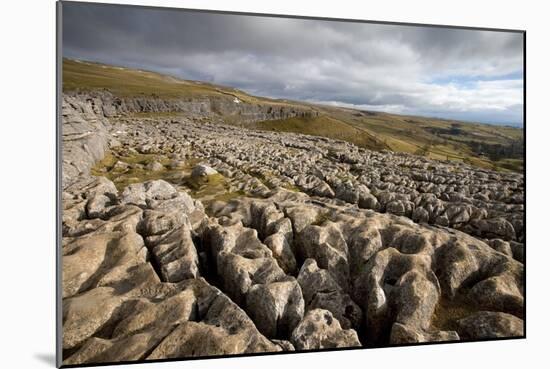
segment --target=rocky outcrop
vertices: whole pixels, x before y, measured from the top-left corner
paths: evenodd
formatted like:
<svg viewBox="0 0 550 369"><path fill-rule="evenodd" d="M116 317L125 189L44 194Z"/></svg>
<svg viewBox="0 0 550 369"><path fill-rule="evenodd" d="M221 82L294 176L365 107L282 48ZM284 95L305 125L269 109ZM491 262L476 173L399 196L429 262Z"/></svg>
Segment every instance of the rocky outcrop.
<svg viewBox="0 0 550 369"><path fill-rule="evenodd" d="M224 294L200 277L198 250L193 240L196 235L190 220L196 210L194 202L183 192L179 192L166 182L154 181L127 187L120 195L112 194L110 209L104 209L102 219L90 217L86 210L94 199L112 189L112 185L105 185L105 179L88 179L75 182L65 194L63 262L63 349L71 355L64 363L102 362L151 359L160 357L199 356L252 352L281 351L281 346L271 342L257 330L256 326L246 313ZM296 314L286 313L295 326L304 314L298 302ZM288 298L301 298L301 293L295 282L295 293ZM211 344L197 343L201 337ZM282 294L273 293L276 299Z"/></svg>
<svg viewBox="0 0 550 369"><path fill-rule="evenodd" d="M80 174L88 174L92 166L98 161L103 158L109 147L110 136L108 133L109 122L104 116L103 112L94 107L88 100L78 97L63 95L61 115L62 113L62 120L61 126L62 140L62 187L64 188L77 178Z"/></svg>
<svg viewBox="0 0 550 369"><path fill-rule="evenodd" d="M194 96L187 98L175 98L171 99L161 98L153 94L140 96L117 96L108 91L90 91L88 92L66 92L65 96L89 102L90 106L100 115L109 118L130 113L159 113L172 112L183 113L187 116L197 118L210 117L208 118L236 117L242 123L270 120L285 119L295 117L315 116L319 113L313 109L278 103L269 104L261 103L255 104L242 101L230 94L215 96Z"/></svg>

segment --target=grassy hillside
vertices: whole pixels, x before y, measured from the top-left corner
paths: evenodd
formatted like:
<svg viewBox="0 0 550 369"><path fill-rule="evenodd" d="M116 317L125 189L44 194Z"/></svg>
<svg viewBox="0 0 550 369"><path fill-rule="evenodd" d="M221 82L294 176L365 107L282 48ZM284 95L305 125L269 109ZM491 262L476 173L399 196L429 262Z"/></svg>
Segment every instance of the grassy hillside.
<svg viewBox="0 0 550 369"><path fill-rule="evenodd" d="M328 115L322 115L317 117L298 117L282 120L274 120L255 123L247 126L256 129L283 132L299 133L319 136L331 138L350 142L362 147L381 150L388 147L378 140L368 131L339 120Z"/></svg>
<svg viewBox="0 0 550 369"><path fill-rule="evenodd" d="M300 104L273 99L261 98L250 95L240 90L228 87L211 84L206 82L192 81L180 79L150 71L107 65L91 62L75 60L64 58L62 67L63 79L63 91L73 91L77 90L86 91L101 89L105 89L120 97L137 96L155 96L168 99L182 99L198 97L212 97L229 96L236 97L241 101L253 104L262 104L292 106L299 106Z"/></svg>
<svg viewBox="0 0 550 369"><path fill-rule="evenodd" d="M517 128L482 124L413 116L408 116L340 108L324 107L323 111L333 117L352 126L366 131L376 140L394 151L414 153L441 160L456 160L487 168L520 171L523 166L523 130Z"/></svg>
<svg viewBox="0 0 550 369"><path fill-rule="evenodd" d="M168 99L179 99L233 96L246 103L264 105L294 107L312 109L319 112L319 116L311 118L295 118L244 124L233 117L227 117L226 123L262 130L299 133L322 136L351 142L359 146L375 150L387 149L395 151L412 153L440 160L455 160L490 169L519 171L523 170L523 130L518 128L471 123L423 117L398 115L385 113L316 105L300 102L257 97L236 89L203 82L183 80L153 72L88 62L63 59L63 91L106 89L119 96L156 96Z"/></svg>

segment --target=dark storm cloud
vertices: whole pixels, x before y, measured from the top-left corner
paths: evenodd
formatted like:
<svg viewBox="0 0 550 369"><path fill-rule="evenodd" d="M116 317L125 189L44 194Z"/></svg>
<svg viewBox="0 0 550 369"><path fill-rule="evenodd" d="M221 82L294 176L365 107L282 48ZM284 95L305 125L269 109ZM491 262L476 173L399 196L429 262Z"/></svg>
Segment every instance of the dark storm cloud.
<svg viewBox="0 0 550 369"><path fill-rule="evenodd" d="M523 35L511 33L326 21L261 17L74 3L65 3L63 10L63 52L65 56L158 71L189 79L203 80L234 86L255 94L412 114L426 114L452 118L509 123L522 123L522 61Z"/></svg>

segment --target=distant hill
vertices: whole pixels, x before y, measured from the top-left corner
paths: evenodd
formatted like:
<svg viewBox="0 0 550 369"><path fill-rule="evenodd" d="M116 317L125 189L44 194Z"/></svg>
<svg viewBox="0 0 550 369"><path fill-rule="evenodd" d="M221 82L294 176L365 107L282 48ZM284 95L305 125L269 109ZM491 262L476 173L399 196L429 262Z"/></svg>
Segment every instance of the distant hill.
<svg viewBox="0 0 550 369"><path fill-rule="evenodd" d="M240 120L238 115L221 116L224 123L251 129L300 133L344 140L369 149L412 153L440 160L455 160L490 169L522 171L524 147L523 140L523 129L509 126L500 126L423 117L402 115L312 104L303 102L268 98L255 96L234 88L204 82L184 80L154 72L63 58L63 91L79 91L107 90L119 97L139 97L150 96L170 100L181 100L230 97L235 104L243 103L276 109L298 110L315 113L283 119L247 122Z"/></svg>

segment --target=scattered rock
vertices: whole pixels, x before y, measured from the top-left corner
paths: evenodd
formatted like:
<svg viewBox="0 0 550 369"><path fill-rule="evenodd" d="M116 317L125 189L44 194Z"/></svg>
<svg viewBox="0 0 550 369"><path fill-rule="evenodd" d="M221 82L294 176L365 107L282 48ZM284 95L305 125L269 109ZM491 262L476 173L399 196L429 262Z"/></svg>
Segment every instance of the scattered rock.
<svg viewBox="0 0 550 369"><path fill-rule="evenodd" d="M200 164L200 165L195 166L192 171L192 177L197 178L205 177L208 176L218 174L218 172L209 166Z"/></svg>
<svg viewBox="0 0 550 369"><path fill-rule="evenodd" d="M153 161L146 166L146 170L154 172L160 171L164 169L165 169L163 165L156 161Z"/></svg>
<svg viewBox="0 0 550 369"><path fill-rule="evenodd" d="M178 192L174 187L164 180L154 180L136 184L131 184L123 190L121 198L121 203L128 204L133 204L138 206L147 207L147 201L156 200L168 200L178 196Z"/></svg>

